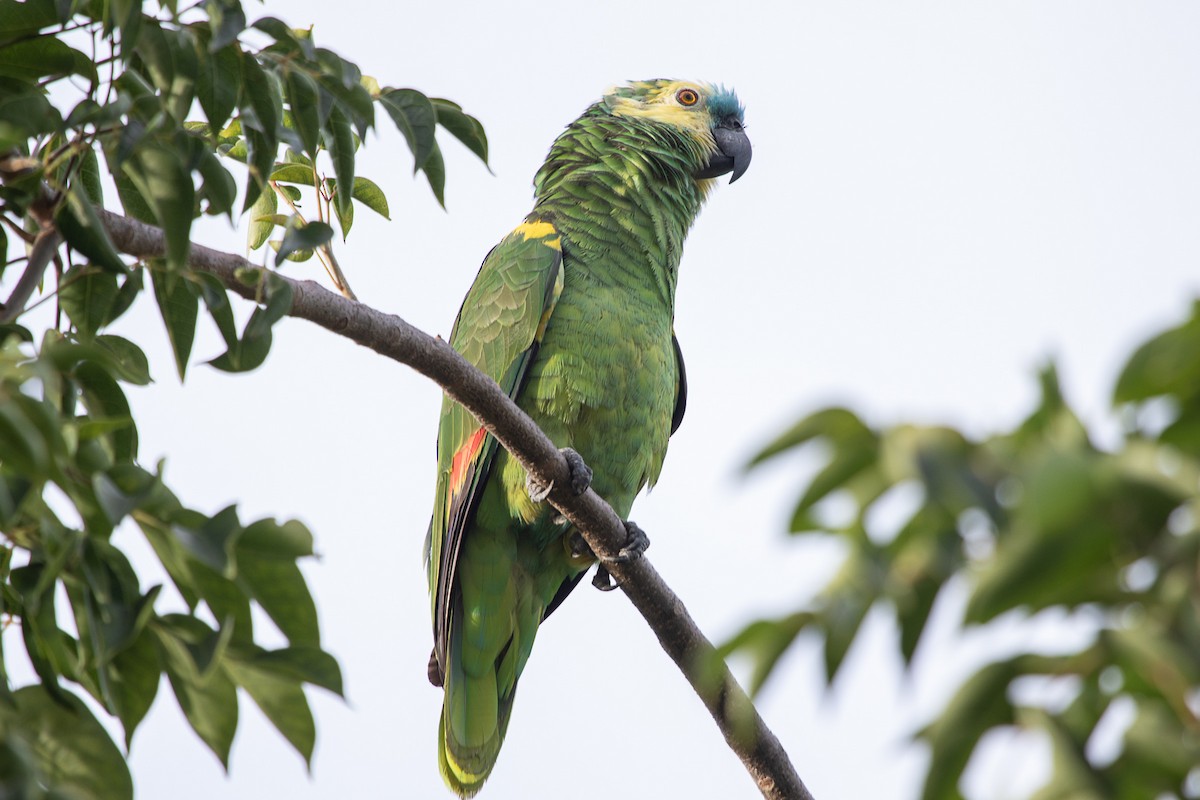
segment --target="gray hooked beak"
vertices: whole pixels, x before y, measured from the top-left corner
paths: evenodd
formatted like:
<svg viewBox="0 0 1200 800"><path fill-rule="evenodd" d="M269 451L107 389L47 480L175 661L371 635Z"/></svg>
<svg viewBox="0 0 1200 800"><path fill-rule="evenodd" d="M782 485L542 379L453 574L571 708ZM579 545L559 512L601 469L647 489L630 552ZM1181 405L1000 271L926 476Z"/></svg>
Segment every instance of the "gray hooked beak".
<svg viewBox="0 0 1200 800"><path fill-rule="evenodd" d="M734 182L746 172L751 161L752 151L751 144L741 124L737 119L731 118L722 122L712 133L719 150L710 160L694 177L699 178L714 178L732 172L730 183Z"/></svg>

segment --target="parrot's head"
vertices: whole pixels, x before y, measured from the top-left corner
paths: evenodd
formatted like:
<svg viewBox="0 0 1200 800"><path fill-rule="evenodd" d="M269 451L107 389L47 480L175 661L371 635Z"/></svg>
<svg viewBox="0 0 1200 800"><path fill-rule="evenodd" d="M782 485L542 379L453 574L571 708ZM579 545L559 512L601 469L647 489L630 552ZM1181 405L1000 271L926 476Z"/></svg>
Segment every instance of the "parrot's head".
<svg viewBox="0 0 1200 800"><path fill-rule="evenodd" d="M732 173L731 184L745 173L751 161L752 148L744 129L744 110L735 93L722 86L693 81L660 79L632 82L609 89L601 104L614 116L635 119L653 125L683 144L694 163L693 177L704 180Z"/></svg>

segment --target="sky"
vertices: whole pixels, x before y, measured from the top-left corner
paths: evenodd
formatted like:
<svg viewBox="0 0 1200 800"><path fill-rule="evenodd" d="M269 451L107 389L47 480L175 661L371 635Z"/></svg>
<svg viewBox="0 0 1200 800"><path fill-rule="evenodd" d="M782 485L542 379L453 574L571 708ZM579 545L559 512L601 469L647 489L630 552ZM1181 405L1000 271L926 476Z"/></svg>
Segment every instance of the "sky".
<svg viewBox="0 0 1200 800"><path fill-rule="evenodd" d="M447 139L447 212L439 209L386 118L359 156L359 171L382 185L392 206L390 223L363 209L338 257L360 299L444 337L482 258L530 210L532 177L556 134L613 83L674 76L723 83L740 94L755 154L749 173L715 192L690 235L682 262L675 323L690 377L687 418L672 440L660 484L635 504L632 516L652 537L648 556L711 638L722 641L754 618L797 608L837 566L837 547L787 536L786 521L813 456L800 455L745 475L747 458L800 415L834 403L850 405L874 424L949 422L979 436L1014 425L1036 402L1036 369L1056 360L1068 399L1112 441L1109 395L1117 370L1137 342L1184 317L1200 286L1200 6L1186 2L942 2L911 0L777 3L384 3L299 1L245 6L313 29L316 42L354 60L381 83L453 99L485 124L492 171ZM228 776L187 727L166 685L133 742L131 764L140 798L446 798L435 761L440 694L424 677L431 639L421 546L432 503L439 389L410 370L299 320L280 323L267 365L249 375L227 376L199 363L221 352L214 330L202 330L187 381L180 387L152 299L147 295L113 331L145 343L156 383L131 392L145 464L164 457L167 481L187 504L212 512L236 501L243 518L299 518L314 531L320 556L304 566L320 610L325 646L342 664L348 701L312 690L319 737L311 772L245 697ZM524 675L504 748L482 798L756 797L753 784L648 628L623 596L580 588L542 629ZM827 692L811 641L788 655L758 704L816 798L917 797L925 755L909 739L981 659L1016 646L1062 647L1062 627L1039 625L1033 635L954 633L961 590L944 597L910 674L900 672L889 624L873 614L832 692ZM964 784L972 800L1016 798L1035 787L1048 756L1036 738L998 734ZM195 239L217 249L245 252L245 232L206 220ZM135 554L147 584L164 580L136 530L124 528L116 541ZM286 268L293 277L321 278L316 261Z"/></svg>

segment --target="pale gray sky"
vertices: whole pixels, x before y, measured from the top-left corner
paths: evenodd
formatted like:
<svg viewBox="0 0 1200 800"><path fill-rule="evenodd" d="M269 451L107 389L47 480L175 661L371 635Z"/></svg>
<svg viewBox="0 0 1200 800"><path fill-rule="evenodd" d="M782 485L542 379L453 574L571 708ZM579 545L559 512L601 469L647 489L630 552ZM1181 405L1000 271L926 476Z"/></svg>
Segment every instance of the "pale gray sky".
<svg viewBox="0 0 1200 800"><path fill-rule="evenodd" d="M710 636L721 640L756 615L788 610L815 591L836 563L836 548L789 539L784 532L805 460L792 460L743 480L738 469L751 453L799 414L832 402L849 403L876 422L947 421L979 434L1013 424L1035 401L1034 369L1049 356L1058 357L1068 397L1093 421L1103 420L1115 371L1136 341L1183 316L1200 283L1200 5L1184 2L896 2L511 4L304 2L246 6L314 29L317 42L355 60L380 81L454 99L485 123L495 176L454 143L446 143L449 214L438 209L389 121L361 155L360 171L383 185L393 208L390 224L362 210L340 259L361 299L444 336L483 256L530 209L532 177L555 135L609 85L629 78L682 77L726 83L743 99L756 157L746 177L716 192L687 242L678 297L677 329L688 363L689 407L655 492L637 501L632 515L653 538L649 556ZM187 503L211 511L239 501L244 520L267 514L299 517L315 531L322 559L307 566L329 649L342 663L349 704L313 691L319 736L312 776L246 698L229 778L189 731L166 685L132 747L136 785L142 798L443 798L435 740L441 696L424 679L431 636L420 549L431 505L439 392L416 374L297 320L281 323L268 364L250 376L225 376L197 363L180 389L152 301L146 296L116 332L148 340L155 386L132 392L147 463L166 455L166 476ZM696 699L624 597L581 588L541 631L521 686L505 747L483 798L755 797L755 789ZM949 689L999 643L982 637L951 647L952 603L941 605L940 627L919 652L916 679L900 678L887 625L873 617L833 696L822 695L815 649L805 645L787 659L759 705L819 799L916 796L922 757L904 738L939 709ZM1014 797L1037 782L1038 744L1028 742L979 763L968 785L978 800ZM215 223L201 229L203 243L240 252L245 238ZM207 329L195 349L198 362L220 351ZM145 551L135 530L122 530L119 542ZM317 277L315 265L288 266L294 276ZM1042 645L1054 646L1058 629L1043 625Z"/></svg>

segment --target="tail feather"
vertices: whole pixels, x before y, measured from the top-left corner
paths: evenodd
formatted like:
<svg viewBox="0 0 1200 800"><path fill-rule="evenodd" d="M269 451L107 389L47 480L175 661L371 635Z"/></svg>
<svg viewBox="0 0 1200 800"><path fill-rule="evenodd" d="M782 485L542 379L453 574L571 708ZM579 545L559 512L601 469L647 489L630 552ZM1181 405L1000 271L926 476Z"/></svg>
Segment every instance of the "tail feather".
<svg viewBox="0 0 1200 800"><path fill-rule="evenodd" d="M456 679L462 673L447 680L443 712L439 721L438 748L439 769L447 786L461 797L470 797L478 793L494 767L509 721L515 689L506 696L497 698L493 691L491 703L466 703L466 692L456 691ZM474 725L467 724L466 729L477 735L469 743L461 734L464 725L455 725L455 717L462 721L465 714L481 714L493 723L489 733L481 738L477 738L485 723L477 717ZM475 696L472 700L486 699Z"/></svg>
<svg viewBox="0 0 1200 800"><path fill-rule="evenodd" d="M512 647L506 647L500 658L482 670L480 675L473 675L464 670L461 656L462 634L456 625L452 630L448 651L448 668L445 672L443 709L439 725L439 766L446 784L461 797L471 797L479 791L495 765L509 721L520 666L512 663L514 654Z"/></svg>

